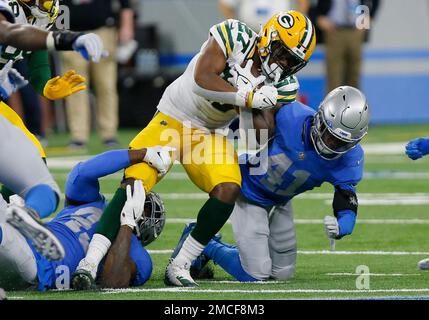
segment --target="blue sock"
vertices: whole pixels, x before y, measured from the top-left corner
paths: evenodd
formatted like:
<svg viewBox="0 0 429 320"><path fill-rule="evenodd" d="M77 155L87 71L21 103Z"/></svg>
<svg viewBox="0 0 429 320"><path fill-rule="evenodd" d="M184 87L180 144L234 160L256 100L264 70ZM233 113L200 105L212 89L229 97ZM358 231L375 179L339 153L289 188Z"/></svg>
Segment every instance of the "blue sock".
<svg viewBox="0 0 429 320"><path fill-rule="evenodd" d="M39 214L40 218L45 218L52 214L56 209L58 205L58 197L51 187L47 185L42 184L34 187L28 192L25 198L26 207L30 208L34 210Z"/></svg>
<svg viewBox="0 0 429 320"><path fill-rule="evenodd" d="M241 264L239 256L239 250L235 247L229 246L225 244L211 240L204 250L203 253L213 260L216 263L220 265L223 269L237 280L241 282L253 282L258 280L254 278L244 271Z"/></svg>

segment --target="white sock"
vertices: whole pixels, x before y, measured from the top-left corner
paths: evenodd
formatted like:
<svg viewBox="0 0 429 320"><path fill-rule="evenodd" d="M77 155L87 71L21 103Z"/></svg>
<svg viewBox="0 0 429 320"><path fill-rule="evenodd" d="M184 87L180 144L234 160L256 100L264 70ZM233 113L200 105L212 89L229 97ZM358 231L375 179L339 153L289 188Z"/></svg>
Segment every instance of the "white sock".
<svg viewBox="0 0 429 320"><path fill-rule="evenodd" d="M205 247L205 246L201 244L190 235L186 238L186 239L181 249L178 254L174 260L177 264L182 265L188 264L189 267L194 259L195 260L200 254L201 254Z"/></svg>
<svg viewBox="0 0 429 320"><path fill-rule="evenodd" d="M89 263L95 265L97 268L101 261L107 253L111 245L111 241L106 237L104 235L98 234L94 234L94 235L89 245L87 253L84 259Z"/></svg>

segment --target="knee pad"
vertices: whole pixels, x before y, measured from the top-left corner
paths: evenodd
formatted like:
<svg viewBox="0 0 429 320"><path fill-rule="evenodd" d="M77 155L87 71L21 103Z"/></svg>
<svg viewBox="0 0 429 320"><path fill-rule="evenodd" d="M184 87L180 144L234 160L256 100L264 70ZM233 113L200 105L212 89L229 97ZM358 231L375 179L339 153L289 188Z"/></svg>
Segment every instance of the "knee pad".
<svg viewBox="0 0 429 320"><path fill-rule="evenodd" d="M294 276L295 270L296 265L294 264L290 265L288 265L284 267L280 268L273 268L272 273L272 278L274 278L276 280L282 280L282 281L291 279Z"/></svg>
<svg viewBox="0 0 429 320"><path fill-rule="evenodd" d="M242 262L243 269L250 275L254 278L258 280L265 280L269 279L270 275L271 275L272 263L271 259L267 259L265 260L252 260L248 261L245 263ZM241 258L240 256L240 260L242 260Z"/></svg>

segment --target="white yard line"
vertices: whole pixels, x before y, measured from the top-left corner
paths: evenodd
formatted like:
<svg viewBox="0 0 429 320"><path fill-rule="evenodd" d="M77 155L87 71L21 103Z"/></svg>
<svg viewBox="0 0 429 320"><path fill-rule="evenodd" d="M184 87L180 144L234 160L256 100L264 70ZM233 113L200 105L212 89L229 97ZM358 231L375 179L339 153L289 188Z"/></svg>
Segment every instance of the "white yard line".
<svg viewBox="0 0 429 320"><path fill-rule="evenodd" d="M284 293L356 293L360 294L365 293L429 293L429 288L414 288L392 289L359 290L335 289L325 289L327 290L319 289L255 289L253 290L249 289L245 290L241 289L207 289L185 288L165 288L143 289L130 288L126 289L108 289L101 293L106 294L138 293L146 293L150 292L154 293L158 292L171 293L183 292L198 293L246 293L251 294L256 293L261 294Z"/></svg>
<svg viewBox="0 0 429 320"><path fill-rule="evenodd" d="M324 275L331 276L362 276L369 275L367 276L390 277L400 277L417 276L421 276L421 274L410 274L392 273L327 273Z"/></svg>
<svg viewBox="0 0 429 320"><path fill-rule="evenodd" d="M298 250L297 253L304 255L376 255L397 256L418 255L425 256L429 256L429 252L423 252L419 251L415 252L409 251L339 251L317 250ZM162 250L147 250L151 254L170 254L174 251L169 249Z"/></svg>

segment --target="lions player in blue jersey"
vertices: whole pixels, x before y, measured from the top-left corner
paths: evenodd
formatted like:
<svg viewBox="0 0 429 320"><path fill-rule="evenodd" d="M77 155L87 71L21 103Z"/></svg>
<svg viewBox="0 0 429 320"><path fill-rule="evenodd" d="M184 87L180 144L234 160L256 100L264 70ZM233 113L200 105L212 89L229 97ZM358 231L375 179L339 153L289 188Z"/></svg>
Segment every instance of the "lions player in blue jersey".
<svg viewBox="0 0 429 320"><path fill-rule="evenodd" d="M64 283L70 283L70 276L75 270L79 262L85 255L99 219L106 205L106 201L99 189L99 178L111 174L134 164L147 160L147 154L151 153L151 148L135 150L114 150L96 156L75 166L69 175L66 183L65 192L66 197L65 206L47 226L55 235L59 239L65 250L65 258L60 261L49 261L36 251L31 241L27 239L15 228L6 222L6 208L7 204L1 197L0 220L0 282L4 287L21 288L30 284L36 285L40 291L57 288L64 288ZM99 273L101 287L126 287L130 285L141 285L147 281L152 271L152 264L150 256L143 246L153 241L162 230L165 222L165 213L163 203L157 194L151 192L146 195L141 181L136 181L133 193L130 186L127 190L127 200L121 214L121 226L118 232L118 236L113 244ZM135 228L139 239L132 233ZM94 250L103 250L101 247ZM156 163L156 159L150 162Z"/></svg>
<svg viewBox="0 0 429 320"><path fill-rule="evenodd" d="M317 112L301 103L297 102L254 116L252 120L256 130L261 122L272 133L271 138L265 147L256 155L242 155L241 170L243 183L241 195L235 206L231 219L236 246L232 246L222 243L218 237L212 239L199 258L193 263L192 272L195 276L207 260L211 259L239 281L254 281L272 279L283 280L290 279L295 271L297 248L291 201L295 196L319 186L326 181L334 186L333 211L334 216L326 216L324 220L325 230L330 239L340 239L352 233L356 220L358 205L356 187L363 174L364 152L358 143L367 134L369 119L369 111L366 99L362 92L352 87L344 86L331 91L321 104ZM191 224L184 229L183 239L192 228Z"/></svg>
<svg viewBox="0 0 429 320"><path fill-rule="evenodd" d="M422 158L424 156L429 154L429 138L418 138L413 140L412 140L407 144L405 148L405 152L410 159L415 160ZM418 265L419 269L424 270L429 270L429 258L427 258L420 261L419 261Z"/></svg>

